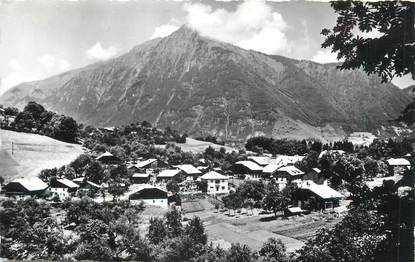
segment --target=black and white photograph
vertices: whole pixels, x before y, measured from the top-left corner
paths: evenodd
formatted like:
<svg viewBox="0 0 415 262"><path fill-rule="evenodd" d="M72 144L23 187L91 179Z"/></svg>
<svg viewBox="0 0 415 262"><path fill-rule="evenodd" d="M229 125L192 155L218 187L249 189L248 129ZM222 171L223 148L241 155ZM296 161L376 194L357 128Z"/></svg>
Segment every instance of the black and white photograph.
<svg viewBox="0 0 415 262"><path fill-rule="evenodd" d="M415 240L415 1L219 0L0 0L0 262L102 261L165 262L414 262Z"/></svg>

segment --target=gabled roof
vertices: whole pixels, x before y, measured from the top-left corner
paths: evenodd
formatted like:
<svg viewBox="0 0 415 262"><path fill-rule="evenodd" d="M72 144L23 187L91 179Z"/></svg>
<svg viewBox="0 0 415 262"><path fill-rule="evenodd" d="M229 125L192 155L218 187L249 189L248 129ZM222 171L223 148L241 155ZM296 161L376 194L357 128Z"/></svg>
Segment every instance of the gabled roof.
<svg viewBox="0 0 415 262"><path fill-rule="evenodd" d="M323 199L341 198L345 197L343 195L330 187L326 185L319 185L310 180L306 180L301 183L300 188L309 190Z"/></svg>
<svg viewBox="0 0 415 262"><path fill-rule="evenodd" d="M268 165L263 168L263 172L266 173L270 173L270 174L275 172L280 166L275 164L270 164Z"/></svg>
<svg viewBox="0 0 415 262"><path fill-rule="evenodd" d="M248 159L251 160L261 166L266 166L270 161L270 157L264 156L248 156Z"/></svg>
<svg viewBox="0 0 415 262"><path fill-rule="evenodd" d="M245 166L247 168L252 171L262 171L263 168L255 163L256 162L248 161L239 161L234 164L236 164Z"/></svg>
<svg viewBox="0 0 415 262"><path fill-rule="evenodd" d="M96 156L96 160L98 160L104 157L114 157L114 155L107 151L108 152L106 152L102 154L97 157Z"/></svg>
<svg viewBox="0 0 415 262"><path fill-rule="evenodd" d="M86 183L92 186L97 188L101 188L101 185L99 185L95 183L90 181L86 181Z"/></svg>
<svg viewBox="0 0 415 262"><path fill-rule="evenodd" d="M153 163L154 162L158 160L156 159L146 159L148 160L141 161L134 165L135 166L138 168L142 168Z"/></svg>
<svg viewBox="0 0 415 262"><path fill-rule="evenodd" d="M63 179L57 179L58 182L64 185L69 188L78 188L79 186L79 185L70 180L69 180L65 178Z"/></svg>
<svg viewBox="0 0 415 262"><path fill-rule="evenodd" d="M167 195L167 191L161 188L148 184L134 184L130 186L128 192L123 196L126 198L127 198L131 195L139 192L146 189L150 189L159 190L165 192Z"/></svg>
<svg viewBox="0 0 415 262"><path fill-rule="evenodd" d="M313 168L311 169L317 173L321 173L321 170L318 168Z"/></svg>
<svg viewBox="0 0 415 262"><path fill-rule="evenodd" d="M11 182L12 183L17 183L23 186L26 190L31 191L39 191L44 190L49 186L38 177L30 177L32 178L28 178L16 179Z"/></svg>
<svg viewBox="0 0 415 262"><path fill-rule="evenodd" d="M292 176L294 176L303 175L304 173L304 172L294 166L285 166L280 168L279 167L278 171L284 171L288 173Z"/></svg>
<svg viewBox="0 0 415 262"><path fill-rule="evenodd" d="M146 178L150 176L150 174L144 173L136 173L131 176L134 178Z"/></svg>
<svg viewBox="0 0 415 262"><path fill-rule="evenodd" d="M180 173L182 171L179 169L168 169L161 171L157 176L157 178L161 177L161 178L165 177L166 178L173 177Z"/></svg>
<svg viewBox="0 0 415 262"><path fill-rule="evenodd" d="M391 158L387 160L388 164L391 166L410 166L410 162L407 159L403 158Z"/></svg>
<svg viewBox="0 0 415 262"><path fill-rule="evenodd" d="M223 180L228 179L228 177L223 175L219 173L214 171L211 171L201 176L200 178L205 180L209 179L214 180Z"/></svg>
<svg viewBox="0 0 415 262"><path fill-rule="evenodd" d="M83 175L82 177L78 177L73 179L72 181L75 182L82 182L86 179L85 178Z"/></svg>
<svg viewBox="0 0 415 262"><path fill-rule="evenodd" d="M174 167L178 168L184 172L189 175L199 174L203 173L201 171L192 165L188 164L184 164L182 165L175 165Z"/></svg>

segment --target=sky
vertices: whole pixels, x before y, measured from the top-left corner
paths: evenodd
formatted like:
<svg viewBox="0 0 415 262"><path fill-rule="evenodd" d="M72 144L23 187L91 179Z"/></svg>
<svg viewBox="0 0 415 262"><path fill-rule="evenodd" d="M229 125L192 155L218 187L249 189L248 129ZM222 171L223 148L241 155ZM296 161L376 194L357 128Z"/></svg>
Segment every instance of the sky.
<svg viewBox="0 0 415 262"><path fill-rule="evenodd" d="M323 63L337 61L336 55L320 46L324 38L319 34L323 28L330 28L336 23L336 16L327 2L304 1L250 0L241 1L215 0L138 0L134 1L94 0L32 0L18 1L0 0L0 94L13 86L22 82L43 79L62 72L121 55L137 45L153 38L166 36L185 23L203 35L234 44L243 48L300 59L306 59ZM393 82L402 88L415 83L410 77L396 80Z"/></svg>

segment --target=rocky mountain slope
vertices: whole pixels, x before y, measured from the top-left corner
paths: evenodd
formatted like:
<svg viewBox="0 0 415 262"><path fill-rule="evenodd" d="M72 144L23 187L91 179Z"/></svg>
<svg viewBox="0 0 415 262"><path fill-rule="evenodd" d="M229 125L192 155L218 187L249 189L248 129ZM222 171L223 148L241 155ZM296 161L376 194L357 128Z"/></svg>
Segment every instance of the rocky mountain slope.
<svg viewBox="0 0 415 262"><path fill-rule="evenodd" d="M368 76L362 71L338 71L335 64L320 64L309 61L300 61L279 56L270 56L206 38L184 26L169 36L152 40L137 46L127 53L114 59L64 73L44 80L21 84L13 88L0 97L0 104L22 106L31 100L39 101L49 109L69 115L84 123L105 126L147 120L159 127L169 126L192 135L212 134L228 139L243 139L252 135L265 134L277 137L316 137L324 140L352 131L375 130L397 116L402 109L411 101L405 92L390 84L382 84L376 76Z"/></svg>

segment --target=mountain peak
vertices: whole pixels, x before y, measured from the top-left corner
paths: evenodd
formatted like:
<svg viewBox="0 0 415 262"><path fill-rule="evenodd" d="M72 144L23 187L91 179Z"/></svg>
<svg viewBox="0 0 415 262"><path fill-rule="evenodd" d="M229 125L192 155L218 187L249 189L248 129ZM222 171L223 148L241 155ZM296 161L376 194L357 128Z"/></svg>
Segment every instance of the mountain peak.
<svg viewBox="0 0 415 262"><path fill-rule="evenodd" d="M186 24L185 24L168 36L165 38L174 38L183 40L194 39L200 37L200 35L197 31Z"/></svg>

